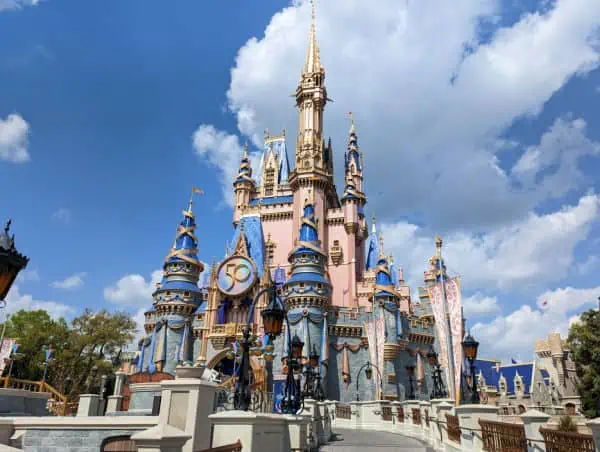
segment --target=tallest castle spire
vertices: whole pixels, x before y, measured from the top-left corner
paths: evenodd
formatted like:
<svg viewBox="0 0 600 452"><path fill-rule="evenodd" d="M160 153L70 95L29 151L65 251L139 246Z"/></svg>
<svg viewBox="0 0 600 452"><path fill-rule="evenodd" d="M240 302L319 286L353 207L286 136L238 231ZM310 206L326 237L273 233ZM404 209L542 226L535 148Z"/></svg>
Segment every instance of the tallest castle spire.
<svg viewBox="0 0 600 452"><path fill-rule="evenodd" d="M329 154L323 143L323 113L327 99L327 94L325 86L325 72L320 60L320 54L316 34L316 19L315 4L312 0L312 15L309 33L308 47L306 61L300 82L295 93L297 107L299 111L299 127L296 148L296 169L298 173L309 173L321 170L326 173L330 172Z"/></svg>
<svg viewBox="0 0 600 452"><path fill-rule="evenodd" d="M306 62L305 69L304 73L313 73L321 71L321 65L320 60L319 49L316 34L316 9L314 0L312 0L311 3L312 9L311 24L309 34L309 43Z"/></svg>

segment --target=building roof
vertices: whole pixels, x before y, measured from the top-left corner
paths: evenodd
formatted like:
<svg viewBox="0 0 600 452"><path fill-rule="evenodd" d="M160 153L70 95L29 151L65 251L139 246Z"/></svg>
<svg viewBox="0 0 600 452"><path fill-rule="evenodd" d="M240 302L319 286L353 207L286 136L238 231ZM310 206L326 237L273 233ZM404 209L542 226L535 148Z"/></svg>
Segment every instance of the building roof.
<svg viewBox="0 0 600 452"><path fill-rule="evenodd" d="M237 225L232 239L232 243L236 244L242 229L245 235L248 255L254 262L256 264L258 275L262 275L264 264L264 238L260 216L252 214L254 215L243 215Z"/></svg>
<svg viewBox="0 0 600 452"><path fill-rule="evenodd" d="M496 387L499 392L500 388L499 384L501 376L505 377L506 383L507 394L515 394L514 380L517 374L522 378L525 394L529 394L533 377L534 366L533 362L502 365L499 360L477 359L475 362L475 369L477 376L481 371L486 385Z"/></svg>

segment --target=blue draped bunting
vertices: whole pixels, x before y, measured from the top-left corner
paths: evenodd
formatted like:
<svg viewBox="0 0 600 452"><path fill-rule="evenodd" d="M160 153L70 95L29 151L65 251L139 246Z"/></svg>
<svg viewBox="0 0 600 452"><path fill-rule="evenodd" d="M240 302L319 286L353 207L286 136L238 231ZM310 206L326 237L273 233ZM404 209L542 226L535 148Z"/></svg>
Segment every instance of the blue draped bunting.
<svg viewBox="0 0 600 452"><path fill-rule="evenodd" d="M149 373L153 374L156 370L156 366L154 360L154 353L156 341L156 337L158 328L156 326L155 329L152 334L152 337L150 345L150 353L148 362L148 366L147 368Z"/></svg>

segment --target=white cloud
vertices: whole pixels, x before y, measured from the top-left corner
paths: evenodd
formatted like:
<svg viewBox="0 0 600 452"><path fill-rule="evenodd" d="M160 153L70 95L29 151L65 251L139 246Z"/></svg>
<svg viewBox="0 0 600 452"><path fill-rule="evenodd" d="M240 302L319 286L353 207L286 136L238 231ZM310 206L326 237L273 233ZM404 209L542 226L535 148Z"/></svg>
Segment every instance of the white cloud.
<svg viewBox="0 0 600 452"><path fill-rule="evenodd" d="M35 6L39 4L41 0L0 0L0 12L4 11L20 9L25 6Z"/></svg>
<svg viewBox="0 0 600 452"><path fill-rule="evenodd" d="M474 317L485 316L500 313L500 308L497 303L497 298L495 297L484 296L480 293L477 293L472 296L464 298L463 301L464 313L465 317L469 319Z"/></svg>
<svg viewBox="0 0 600 452"><path fill-rule="evenodd" d="M60 208L53 212L50 218L54 221L61 222L67 224L71 222L72 217L72 213L70 209L64 208Z"/></svg>
<svg viewBox="0 0 600 452"><path fill-rule="evenodd" d="M595 255L591 255L583 262L577 264L577 270L580 274L585 275L589 274L598 267L598 264L600 264L600 258Z"/></svg>
<svg viewBox="0 0 600 452"><path fill-rule="evenodd" d="M325 133L333 135L338 173L342 166L341 156L348 127L345 111L354 111L365 160L366 187L374 209L391 217L409 211L440 227L474 227L501 224L524 217L543 197L558 195L559 177L547 179L543 185L515 188L516 177L499 165L497 141L507 127L519 117L536 113L571 77L592 71L600 62L600 49L597 45L600 4L595 0L559 0L535 13L523 15L513 26L497 29L488 42L481 42L481 25L497 22L497 1L399 2L395 0L379 0L377 9L360 0L330 0L319 5L317 27L329 93L336 102L326 105ZM227 96L230 110L236 115L239 131L259 146L264 128L278 130L287 127L294 138L297 113L289 95L296 87L305 55L309 16L309 3L302 0L274 15L261 39L251 38L238 52ZM212 141L215 152L200 151L213 165L226 158L220 167L231 169L223 178L224 192L231 196L231 182L238 163L238 140L224 133ZM569 189L581 186L574 160L558 150L555 158L568 165L557 173ZM566 131L576 137L578 122L564 120ZM220 134L206 125L209 138ZM235 142L224 148L222 142Z"/></svg>
<svg viewBox="0 0 600 452"><path fill-rule="evenodd" d="M232 184L239 168L242 150L238 137L216 129L211 125L201 124L192 136L194 150L198 156L206 158L210 165L219 168L223 194L226 203L231 206L233 205L233 193Z"/></svg>
<svg viewBox="0 0 600 452"><path fill-rule="evenodd" d="M30 156L28 150L28 137L30 130L29 124L19 114L10 114L4 119L0 118L0 159L14 163L24 163L30 161ZM2 0L0 0L0 11L2 11Z"/></svg>
<svg viewBox="0 0 600 452"><path fill-rule="evenodd" d="M598 221L600 208L600 196L592 194L582 196L577 205L564 207L558 211L543 215L531 214L525 219L483 234L457 232L444 237L443 256L450 272L460 274L468 291L495 288L506 289L531 285L537 286L561 279L574 262L574 248L588 237L591 226ZM435 250L433 235L426 229L404 222L382 226L387 251L393 251L399 266L406 268L405 277L412 286L422 283L424 265Z"/></svg>
<svg viewBox="0 0 600 452"><path fill-rule="evenodd" d="M80 288L84 285L84 279L86 276L86 272L80 272L67 277L61 281L55 281L50 284L53 288L68 290L74 290Z"/></svg>
<svg viewBox="0 0 600 452"><path fill-rule="evenodd" d="M582 118L574 119L569 116L556 120L549 130L542 136L539 145L528 147L513 168L512 173L523 184L525 189L535 189L539 198L558 198L580 185L585 178L578 166L579 159L585 156L595 156L600 155L600 144L589 139L585 134L586 123ZM556 166L552 172L548 171Z"/></svg>
<svg viewBox="0 0 600 452"><path fill-rule="evenodd" d="M128 274L123 277L113 285L104 289L104 297L107 301L124 305L133 306L140 306L143 311L152 305L152 294L156 288L156 284L160 282L162 278L162 270L156 270L152 272L151 279L147 282L142 275L136 274Z"/></svg>
<svg viewBox="0 0 600 452"><path fill-rule="evenodd" d="M13 285L6 299L6 307L5 314L12 314L22 309L27 310L35 310L42 309L47 311L53 318L66 317L72 316L75 312L75 309L70 306L54 301L35 300L32 295L20 293L19 286Z"/></svg>
<svg viewBox="0 0 600 452"><path fill-rule="evenodd" d="M549 332L560 332L563 336L567 336L569 326L578 319L578 315L568 315L574 311L577 311L596 303L597 298L600 294L600 286L595 288L579 289L568 287L546 292L538 297L538 310L528 305L524 305L506 316L499 316L489 323L477 323L471 329L473 334L481 343L481 357L507 359L519 352L522 359L529 360L533 358L533 346L536 339L545 338ZM542 305L544 300L548 301L547 305Z"/></svg>
<svg viewBox="0 0 600 452"><path fill-rule="evenodd" d="M30 270L24 270L20 272L17 278L17 282L38 282L40 279L39 275L36 269L32 269Z"/></svg>

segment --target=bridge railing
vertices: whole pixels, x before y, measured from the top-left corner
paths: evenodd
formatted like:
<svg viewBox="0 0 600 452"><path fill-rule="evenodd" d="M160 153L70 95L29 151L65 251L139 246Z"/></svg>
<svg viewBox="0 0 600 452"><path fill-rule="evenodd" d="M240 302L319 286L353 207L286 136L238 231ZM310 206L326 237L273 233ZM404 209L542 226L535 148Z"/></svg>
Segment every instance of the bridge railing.
<svg viewBox="0 0 600 452"><path fill-rule="evenodd" d="M77 402L69 402L68 397L61 393L45 381L36 381L4 377L0 377L0 388L21 390L33 392L39 392L48 393L52 396L48 401L48 410L58 416L66 416L74 414L77 410Z"/></svg>
<svg viewBox="0 0 600 452"><path fill-rule="evenodd" d="M517 422L500 422L504 419L498 415L497 407L488 405L462 405L456 406L452 400L441 400L421 401L413 400L398 402L380 400L344 403L333 402L336 415L331 418L331 427L334 433L336 429L353 429L395 432L425 441L435 450L455 451L524 452L528 451L543 452L561 452L566 451L585 452L600 451L600 418L588 421L586 426L593 431L593 435L578 433L562 433L557 430L549 415L533 409L528 410L518 416Z"/></svg>

